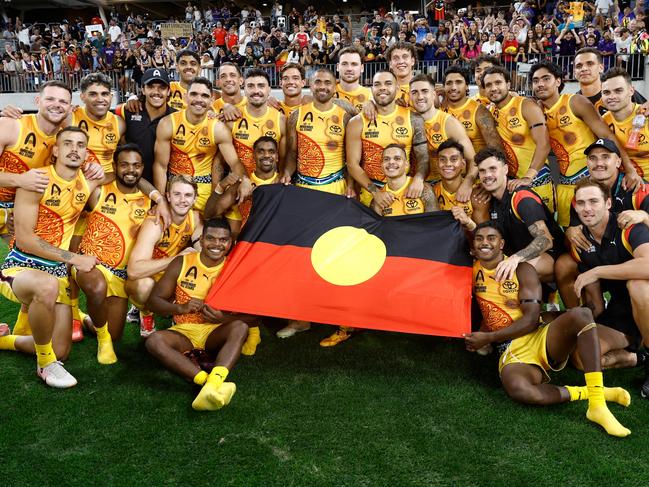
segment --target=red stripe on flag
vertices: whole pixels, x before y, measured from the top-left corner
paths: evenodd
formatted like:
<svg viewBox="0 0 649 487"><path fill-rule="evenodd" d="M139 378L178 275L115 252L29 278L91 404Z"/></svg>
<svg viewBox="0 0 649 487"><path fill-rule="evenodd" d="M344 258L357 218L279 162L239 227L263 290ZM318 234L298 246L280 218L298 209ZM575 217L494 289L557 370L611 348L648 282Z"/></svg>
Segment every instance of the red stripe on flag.
<svg viewBox="0 0 649 487"><path fill-rule="evenodd" d="M470 332L470 308L472 269L428 260L402 257L388 257L380 271L368 281L352 286L338 286L325 281L316 273L311 264L311 247L281 246L260 242L239 242L229 257L223 271L207 296L206 303L217 309L291 319L380 330L455 337Z"/></svg>

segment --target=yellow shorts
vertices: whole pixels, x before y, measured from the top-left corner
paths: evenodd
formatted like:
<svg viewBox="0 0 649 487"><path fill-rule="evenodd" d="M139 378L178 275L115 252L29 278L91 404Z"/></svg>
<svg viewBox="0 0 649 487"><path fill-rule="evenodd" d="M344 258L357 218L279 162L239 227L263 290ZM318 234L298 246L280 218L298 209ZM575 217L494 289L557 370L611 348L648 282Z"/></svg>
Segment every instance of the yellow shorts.
<svg viewBox="0 0 649 487"><path fill-rule="evenodd" d="M197 210L201 213L201 217L204 210L207 201L211 194L212 190L212 183L197 183L198 189L198 194L193 208Z"/></svg>
<svg viewBox="0 0 649 487"><path fill-rule="evenodd" d="M327 184L317 185L298 183L294 184L299 187L320 191L334 194L343 195L345 194L347 188L347 184L344 178Z"/></svg>
<svg viewBox="0 0 649 487"><path fill-rule="evenodd" d="M527 364L539 366L544 372L545 376L545 382L550 381L547 370L557 371L561 370L565 367L567 360L554 369L548 362L546 342L547 334L551 323L547 325L541 325L537 330L522 337L517 338L513 340L499 358L499 373L502 374L502 370L508 365L513 364Z"/></svg>
<svg viewBox="0 0 649 487"><path fill-rule="evenodd" d="M0 295L14 302L21 303L21 302L14 293L11 286L14 278L22 272L30 270L36 270L50 275L54 277L58 280L59 291L56 303L70 305L70 288L66 264L50 261L26 254L14 248L10 251L0 269Z"/></svg>
<svg viewBox="0 0 649 487"><path fill-rule="evenodd" d="M81 215L77 221L75 226L73 235L76 237L82 237L85 233L87 229L87 212L83 211Z"/></svg>
<svg viewBox="0 0 649 487"><path fill-rule="evenodd" d="M118 297L126 299L129 298L125 290L125 284L126 280L116 275L106 266L102 264L98 264L94 267L101 272L107 284L106 297ZM73 266L71 269L72 276L76 281L77 277L77 270ZM116 272L118 272L126 274L122 269Z"/></svg>
<svg viewBox="0 0 649 487"><path fill-rule="evenodd" d="M531 188L542 200L548 208L552 214L554 213L556 208L555 199L555 194L554 185L550 182L548 183L531 187Z"/></svg>
<svg viewBox="0 0 649 487"><path fill-rule="evenodd" d="M244 220L240 212L238 205L233 205L228 211L225 215L225 218L231 220L240 221Z"/></svg>
<svg viewBox="0 0 649 487"><path fill-rule="evenodd" d="M556 189L557 197L557 210L558 216L557 221L561 227L568 227L570 222L570 209L575 190L575 185L558 184Z"/></svg>
<svg viewBox="0 0 649 487"><path fill-rule="evenodd" d="M220 324L201 324L186 323L182 324L178 324L171 326L168 330L176 332L184 336L189 339L194 349L204 349L206 340L212 332L220 326Z"/></svg>
<svg viewBox="0 0 649 487"><path fill-rule="evenodd" d="M361 203L367 207L369 207L370 206L373 199L373 197L371 193L364 188L361 188L360 195L359 199Z"/></svg>
<svg viewBox="0 0 649 487"><path fill-rule="evenodd" d="M8 207L0 207L0 235L9 235L9 231L8 222L10 218L13 213L13 209Z"/></svg>

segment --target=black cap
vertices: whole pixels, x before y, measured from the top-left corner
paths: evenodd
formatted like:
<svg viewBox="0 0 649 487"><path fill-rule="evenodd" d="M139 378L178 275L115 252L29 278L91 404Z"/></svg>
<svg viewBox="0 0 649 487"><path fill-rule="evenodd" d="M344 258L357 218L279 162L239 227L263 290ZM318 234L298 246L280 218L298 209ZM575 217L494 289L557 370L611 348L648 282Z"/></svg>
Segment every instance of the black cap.
<svg viewBox="0 0 649 487"><path fill-rule="evenodd" d="M165 70L157 68L148 68L143 74L141 79L141 83L143 86L151 82L156 81L160 81L169 86L169 78L167 73Z"/></svg>
<svg viewBox="0 0 649 487"><path fill-rule="evenodd" d="M612 140L599 138L584 150L584 154L587 155L595 148L599 147L607 150L612 153L614 153L620 157L620 152L616 145Z"/></svg>

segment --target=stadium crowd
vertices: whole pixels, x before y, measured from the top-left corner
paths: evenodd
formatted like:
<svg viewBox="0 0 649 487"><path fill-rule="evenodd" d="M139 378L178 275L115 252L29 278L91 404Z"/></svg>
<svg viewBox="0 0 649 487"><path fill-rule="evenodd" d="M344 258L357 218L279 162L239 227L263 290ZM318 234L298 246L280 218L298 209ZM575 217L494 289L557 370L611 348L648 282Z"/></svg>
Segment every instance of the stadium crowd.
<svg viewBox="0 0 649 487"><path fill-rule="evenodd" d="M470 8L455 11L438 1L422 17L378 12L364 28L364 39L350 37L340 17L325 18L312 7L295 21L292 38L270 26L266 33L252 8L237 31L223 15L209 18L189 4L185 13L198 33L169 55L179 80L170 79L171 64L141 65L141 92L110 112L112 79L93 65L79 80L82 106L72 107L71 85L58 78L39 83L36 114L26 115L19 107L5 106L0 121L0 206L4 220L1 232L11 249L0 269L0 294L23 305L14 326L0 325L0 349L37 355L37 373L49 387L68 388L78 382L63 366L74 341L96 335L98 363L110 366L118 360L113 348L128 321L138 322L148 351L169 369L201 387L192 405L197 410L219 410L231 401L237 386L226 380L241 354L254 355L261 341L260 326L264 318L214 309L204 302L251 211L250 198L254 189L269 184L292 185L358 200L383 217L447 210L466 231L474 259L473 292L477 306L473 331L464 336L466 349L481 354L500 353L499 370L505 391L516 401L538 405L588 400L587 418L620 438L631 433L614 418L606 402L629 406L630 395L625 389L604 387L602 368L644 367L643 397L649 397L649 184L649 131L646 100L634 89L624 56L643 55L638 11L602 3L564 2L541 8L530 2L517 2L511 12L476 18ZM317 42L313 52L331 54L336 70L320 65L307 72L300 58L285 58L279 71L281 97L271 97L271 78L265 66L220 59L214 72L215 88L204 66L205 53L221 42L208 29L221 27L251 40L233 46L277 41L281 47ZM436 55L459 44L472 70L450 63L437 78L414 70L432 38ZM514 93L512 58L523 45L523 55L540 56L527 74L533 98ZM588 36L611 27L616 44L633 30L632 42L610 64ZM585 386L548 385L548 371L562 369L569 360L585 374ZM360 83L378 33L386 68L374 71L367 87ZM142 20L143 28L130 27L125 31L141 35L140 56L150 56L144 44L164 46L163 39ZM320 345L337 346L358 332L342 325ZM311 323L292 320L276 334L283 339L310 329ZM172 327L156 331L153 315L173 316ZM580 93L562 93L566 76L575 76ZM79 292L86 294L88 316L79 310ZM567 54L567 43L573 46L569 65L553 54ZM469 98L470 81L477 82L479 92ZM302 92L308 77L309 94Z"/></svg>
<svg viewBox="0 0 649 487"><path fill-rule="evenodd" d="M600 0L596 2L517 2L510 8L485 7L452 9L452 2L430 1L423 16L404 11L388 12L383 9L354 16L336 14L332 16L319 15L313 5L300 12L295 7L288 13L278 1L271 7L270 16L265 16L255 7L240 8L230 2L201 8L188 2L185 13L164 22L185 22L193 25L191 37L164 37L159 22L150 20L143 15L122 15L113 10L108 24L99 32L90 33L82 19L25 27L19 19L5 23L3 30L5 45L0 76L2 91L33 91L39 83L52 79L71 79L76 88L81 76L90 72L106 72L118 81L123 93L137 91L143 71L150 67L162 68L175 75L175 54L184 47L199 53L202 74L213 81L216 69L224 62L232 62L242 67L262 67L268 70L275 86L279 80L275 75L287 61L309 66L336 64L341 49L350 45L364 48L365 63L386 63L385 51L397 41L407 41L416 46L421 67L438 79L449 64L466 65L482 53L498 57L511 71L521 63L523 73L536 61L552 58L568 72L572 71L571 60L580 47L596 47L602 54L606 68L617 65L628 68L634 78L644 75L642 57L649 52L649 36L644 27L644 0L638 0L632 8L627 2ZM362 83L368 84L375 69L367 68ZM524 78L513 80L523 86ZM92 23L101 23L101 19L95 18Z"/></svg>

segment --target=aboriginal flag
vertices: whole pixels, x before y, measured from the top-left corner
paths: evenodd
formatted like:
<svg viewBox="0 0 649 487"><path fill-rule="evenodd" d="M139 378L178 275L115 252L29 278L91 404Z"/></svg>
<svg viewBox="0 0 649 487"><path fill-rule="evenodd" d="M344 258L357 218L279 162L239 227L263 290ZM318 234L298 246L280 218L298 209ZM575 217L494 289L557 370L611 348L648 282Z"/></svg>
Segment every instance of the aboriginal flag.
<svg viewBox="0 0 649 487"><path fill-rule="evenodd" d="M208 294L206 302L217 309L268 316L391 331L458 337L470 330L470 307L472 270L464 233L448 211L409 216L382 217L354 200L324 192L277 184L257 187L254 192L252 212L217 281Z"/></svg>

